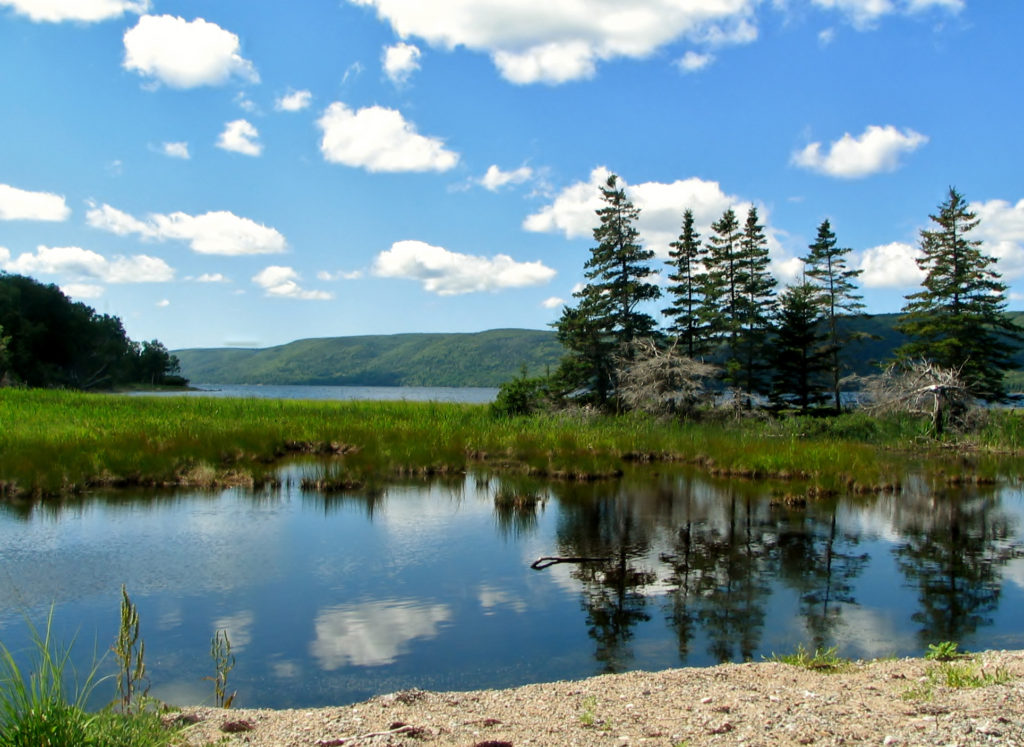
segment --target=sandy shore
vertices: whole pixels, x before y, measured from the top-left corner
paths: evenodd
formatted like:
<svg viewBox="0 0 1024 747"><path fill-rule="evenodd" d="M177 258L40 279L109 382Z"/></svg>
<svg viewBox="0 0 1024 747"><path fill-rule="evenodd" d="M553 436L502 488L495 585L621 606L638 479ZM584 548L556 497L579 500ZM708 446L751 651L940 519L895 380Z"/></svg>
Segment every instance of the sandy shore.
<svg viewBox="0 0 1024 747"><path fill-rule="evenodd" d="M181 732L185 745L319 746L358 745L452 745L497 747L501 745L757 745L999 745L1024 747L1024 651L990 651L955 664L1006 681L973 688L947 686L938 663L913 658L858 663L841 673L822 673L784 664L767 662L603 676L572 682L545 683L506 690L437 693L412 690L381 696L351 706L298 710L188 708L179 717L196 721Z"/></svg>

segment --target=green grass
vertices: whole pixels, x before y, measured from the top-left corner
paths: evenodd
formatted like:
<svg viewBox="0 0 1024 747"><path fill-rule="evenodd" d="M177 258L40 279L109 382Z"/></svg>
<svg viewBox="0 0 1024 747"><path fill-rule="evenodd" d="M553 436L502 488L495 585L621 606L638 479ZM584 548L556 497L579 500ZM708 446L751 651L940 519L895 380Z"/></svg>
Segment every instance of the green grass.
<svg viewBox="0 0 1024 747"><path fill-rule="evenodd" d="M828 673L835 673L849 670L853 666L850 660L838 656L836 646L825 649L817 647L812 655L802 644L798 644L796 652L792 654L777 655L773 654L769 660L775 662L782 663L810 670Z"/></svg>
<svg viewBox="0 0 1024 747"><path fill-rule="evenodd" d="M782 419L684 423L662 421L638 414L616 417L565 413L494 419L485 405L415 402L341 402L102 395L57 391L0 389L0 495L46 496L71 493L100 485L249 485L275 479L275 462L289 453L310 452L330 456L331 474L343 483L377 482L401 475L459 473L474 464L540 476L581 479L618 475L631 461L668 460L694 463L715 474L756 478L800 479L825 490L893 485L924 452L918 442L922 423L909 418L872 419L860 414L831 419L794 417ZM970 445L993 450L1020 450L1024 441L1024 419L1009 413L994 413ZM950 452L928 455L932 465L946 463L953 478L965 469ZM979 461L971 470L999 472L998 462Z"/></svg>
<svg viewBox="0 0 1024 747"><path fill-rule="evenodd" d="M953 689L971 689L1009 683L1014 679L1005 669L998 668L986 670L981 663L966 659L951 661L938 661L927 669L924 680L903 693L903 700L922 700L927 701L933 698L937 688L942 687Z"/></svg>

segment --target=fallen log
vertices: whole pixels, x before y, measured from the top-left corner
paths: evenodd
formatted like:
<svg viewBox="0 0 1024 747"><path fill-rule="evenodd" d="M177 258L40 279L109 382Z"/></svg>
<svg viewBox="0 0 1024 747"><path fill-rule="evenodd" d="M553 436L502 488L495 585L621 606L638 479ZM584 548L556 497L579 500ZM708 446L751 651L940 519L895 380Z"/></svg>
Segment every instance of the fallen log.
<svg viewBox="0 0 1024 747"><path fill-rule="evenodd" d="M573 557L545 556L538 559L532 563L530 567L535 570L542 570L556 564L565 563L609 562L611 559L607 557Z"/></svg>

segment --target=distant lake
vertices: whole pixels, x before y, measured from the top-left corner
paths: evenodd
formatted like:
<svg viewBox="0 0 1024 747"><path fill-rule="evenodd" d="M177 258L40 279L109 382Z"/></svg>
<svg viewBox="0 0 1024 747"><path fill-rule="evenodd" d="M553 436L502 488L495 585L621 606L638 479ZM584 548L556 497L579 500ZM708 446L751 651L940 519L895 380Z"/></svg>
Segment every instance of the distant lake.
<svg viewBox="0 0 1024 747"><path fill-rule="evenodd" d="M472 403L489 403L495 399L498 389L487 387L408 387L273 385L213 384L195 384L193 390L166 392L142 392L132 393L142 396L179 396L321 400L426 401Z"/></svg>
<svg viewBox="0 0 1024 747"><path fill-rule="evenodd" d="M501 687L629 670L711 665L833 645L846 657L922 655L929 643L952 640L969 650L1024 647L1024 500L1020 486L953 488L908 474L901 494L817 501L797 509L778 504L778 485L714 479L673 465L631 469L619 480L582 484L470 472L445 480L399 482L381 493L324 494L302 490L299 480L324 468L312 459L282 467L282 487L254 492L241 489L98 492L78 499L34 505L0 504L0 641L17 652L28 647L24 614L41 624L51 604L61 639L77 636L75 652L80 667L108 650L116 634L121 583L138 605L153 696L176 704L212 703L210 639L217 629L227 629L238 664L228 680L240 706L301 707L354 702L378 694L416 687L443 690ZM531 570L531 561L549 554L603 559ZM500 495L535 495L538 506L503 507L494 500ZM103 683L99 699L113 698L113 683Z"/></svg>

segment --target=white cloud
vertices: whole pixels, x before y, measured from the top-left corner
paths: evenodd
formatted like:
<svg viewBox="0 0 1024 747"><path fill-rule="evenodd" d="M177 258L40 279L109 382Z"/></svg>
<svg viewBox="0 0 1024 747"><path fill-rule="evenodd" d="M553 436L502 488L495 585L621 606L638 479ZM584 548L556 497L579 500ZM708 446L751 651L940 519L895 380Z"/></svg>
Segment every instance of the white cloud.
<svg viewBox="0 0 1024 747"><path fill-rule="evenodd" d="M60 222L65 220L69 217L71 210L66 206L65 197L51 193L27 191L4 184L0 184L0 220L31 220Z"/></svg>
<svg viewBox="0 0 1024 747"><path fill-rule="evenodd" d="M916 263L916 258L920 256L918 249L901 241L888 244L867 249L862 253L859 268L862 272L861 281L865 288L904 287L911 287L919 285L925 276Z"/></svg>
<svg viewBox="0 0 1024 747"><path fill-rule="evenodd" d="M884 127L871 125L858 138L845 133L841 139L832 143L826 156L821 153L821 142L811 143L802 150L793 154L791 161L795 165L835 177L848 178L859 178L885 171L895 171L900 165L899 159L902 154L912 152L929 141L928 137L907 128L902 132L890 125Z"/></svg>
<svg viewBox="0 0 1024 747"><path fill-rule="evenodd" d="M173 279L174 271L164 260L146 255L117 256L110 260L95 252L78 247L49 247L40 245L34 253L23 253L13 260L5 263L4 269L10 272L34 275L38 274L61 275L77 279L88 279L111 283L165 282Z"/></svg>
<svg viewBox="0 0 1024 747"><path fill-rule="evenodd" d="M895 13L915 14L937 7L941 7L953 12L959 12L965 5L964 0L811 0L816 5L824 9L839 11L847 17L855 27L863 29L870 28L883 16Z"/></svg>
<svg viewBox="0 0 1024 747"><path fill-rule="evenodd" d="M250 113L256 113L258 108L256 104L248 97L244 91L239 91L234 98L234 102L243 110Z"/></svg>
<svg viewBox="0 0 1024 747"><path fill-rule="evenodd" d="M284 236L274 229L227 211L215 211L196 216L192 216L182 212L176 212L168 215L150 214L145 222L105 204L99 207L94 206L87 212L87 222L90 226L120 235L137 234L143 238L159 240L175 239L189 241L192 249L198 253L234 256L256 254L282 253L288 247Z"/></svg>
<svg viewBox="0 0 1024 747"><path fill-rule="evenodd" d="M6 6L36 22L60 22L65 21L94 22L118 18L127 13L144 14L149 8L149 0L0 0L0 7Z"/></svg>
<svg viewBox="0 0 1024 747"><path fill-rule="evenodd" d="M692 51L688 51L676 64L683 72L695 72L703 69L709 66L715 60L714 55L707 53L702 54Z"/></svg>
<svg viewBox="0 0 1024 747"><path fill-rule="evenodd" d="M457 165L459 154L445 149L443 140L418 134L414 125L406 121L399 111L379 106L368 107L354 112L341 102L335 102L328 107L317 123L322 132L321 150L326 161L365 169L372 172L401 172L446 171Z"/></svg>
<svg viewBox="0 0 1024 747"><path fill-rule="evenodd" d="M169 157L177 158L186 160L190 159L190 154L187 142L164 142L160 149L163 154Z"/></svg>
<svg viewBox="0 0 1024 747"><path fill-rule="evenodd" d="M490 191L494 192L509 184L521 184L532 178L534 173L530 167L523 166L511 171L503 171L496 165L491 165L485 174L480 180L480 184Z"/></svg>
<svg viewBox="0 0 1024 747"><path fill-rule="evenodd" d="M318 279L325 282L339 280L354 280L362 278L364 273L360 270L355 270L353 271L339 271L332 273L328 271L320 271L316 274Z"/></svg>
<svg viewBox="0 0 1024 747"><path fill-rule="evenodd" d="M220 273L204 273L195 278L195 282L202 283L225 283L230 282L227 277Z"/></svg>
<svg viewBox="0 0 1024 747"><path fill-rule="evenodd" d="M172 304L169 299L162 299L157 301L155 305L159 308L164 308L168 307Z"/></svg>
<svg viewBox="0 0 1024 747"><path fill-rule="evenodd" d="M372 271L376 276L419 280L426 291L444 295L454 295L485 291L493 292L509 288L539 285L549 282L557 272L539 262L517 262L507 255L499 254L489 258L457 253L419 241L407 240L394 243L390 249L380 253L375 260Z"/></svg>
<svg viewBox="0 0 1024 747"><path fill-rule="evenodd" d="M546 299L541 304L543 308L550 309L554 309L564 305L565 304L565 300L559 297L554 296Z"/></svg>
<svg viewBox="0 0 1024 747"><path fill-rule="evenodd" d="M431 639L438 635L441 627L452 618L452 610L446 605L425 605L415 601L396 600L380 602L368 602L328 608L319 613L314 622L316 636L309 648L323 670L331 671L347 666L379 666L391 663L408 649L409 643L416 639Z"/></svg>
<svg viewBox="0 0 1024 747"><path fill-rule="evenodd" d="M987 202L970 203L970 210L976 214L980 222L974 233L975 238L982 239L984 251L998 260L997 269L1007 280L1024 275L1024 200L1018 201L1015 205L1003 200L992 200Z"/></svg>
<svg viewBox="0 0 1024 747"><path fill-rule="evenodd" d="M230 151L252 156L259 156L262 152L263 146L258 142L259 132L251 123L244 119L240 119L226 123L223 131L217 139L217 147Z"/></svg>
<svg viewBox="0 0 1024 747"><path fill-rule="evenodd" d="M66 295L72 298L85 299L94 299L99 298L103 295L105 288L99 285L83 283L69 283L60 285L61 291Z"/></svg>
<svg viewBox="0 0 1024 747"><path fill-rule="evenodd" d="M711 223L717 221L727 209L733 208L741 221L752 203L724 192L718 182L693 177L669 183L651 182L630 185L620 178L619 185L625 188L627 196L641 212L637 226L644 244L662 257L667 257L670 243L676 240L680 231L683 211L688 208L693 211L697 228L705 237L709 232ZM550 204L525 219L523 225L525 231L561 233L568 238L589 238L598 222L596 211L604 206L599 188L605 184L610 173L604 166L593 169L588 182L578 182L565 188ZM777 249L778 245L771 228L765 227L771 248ZM759 207L761 222L767 225L767 212Z"/></svg>
<svg viewBox="0 0 1024 747"><path fill-rule="evenodd" d="M503 76L511 82L522 84L541 82L555 84L593 76L598 62L622 57L638 59L647 57L663 46L682 38L709 43L744 43L757 36L752 20L757 0L632 0L628 3L613 3L606 0L578 0L572 3L543 0L437 0L428 4L418 0L350 0L353 4L375 8L379 17L389 22L400 38L420 37L433 46L449 50L459 46L488 54Z"/></svg>
<svg viewBox="0 0 1024 747"><path fill-rule="evenodd" d="M835 28L830 27L819 32L818 37L819 46L826 47L831 45L835 39L836 35Z"/></svg>
<svg viewBox="0 0 1024 747"><path fill-rule="evenodd" d="M0 265L7 263L10 259L11 254L9 250L4 247L0 246Z"/></svg>
<svg viewBox="0 0 1024 747"><path fill-rule="evenodd" d="M310 105L312 98L312 93L307 90L295 90L289 89L287 93L278 98L275 102L275 109L279 111L295 112L305 109Z"/></svg>
<svg viewBox="0 0 1024 747"><path fill-rule="evenodd" d="M382 63L385 73L392 82L398 85L406 84L410 76L420 68L419 60L421 56L421 52L417 46L403 42L384 48Z"/></svg>
<svg viewBox="0 0 1024 747"><path fill-rule="evenodd" d="M234 76L245 81L258 82L259 77L252 63L241 56L239 38L235 34L201 18L188 22L182 18L168 15L144 15L134 27L125 32L123 40L125 49L124 68L176 88L186 89L206 85L222 85Z"/></svg>
<svg viewBox="0 0 1024 747"><path fill-rule="evenodd" d="M300 276L293 268L281 266L269 266L253 277L253 282L264 289L268 297L291 298L302 300L329 300L334 297L330 292L305 290L298 283Z"/></svg>

